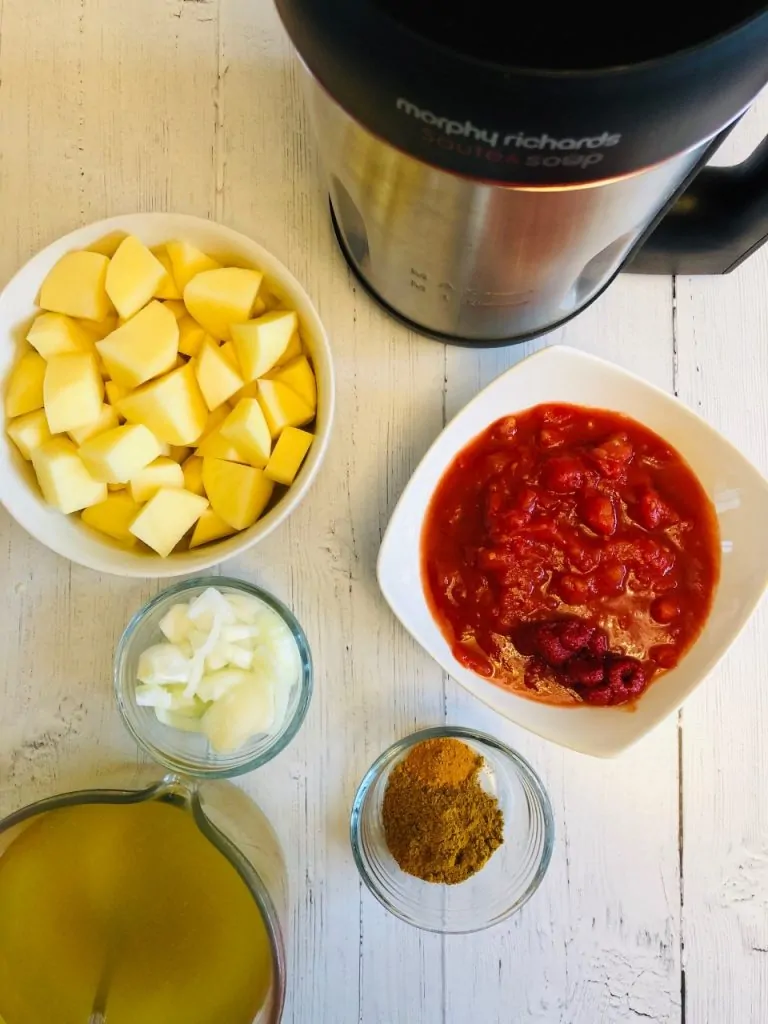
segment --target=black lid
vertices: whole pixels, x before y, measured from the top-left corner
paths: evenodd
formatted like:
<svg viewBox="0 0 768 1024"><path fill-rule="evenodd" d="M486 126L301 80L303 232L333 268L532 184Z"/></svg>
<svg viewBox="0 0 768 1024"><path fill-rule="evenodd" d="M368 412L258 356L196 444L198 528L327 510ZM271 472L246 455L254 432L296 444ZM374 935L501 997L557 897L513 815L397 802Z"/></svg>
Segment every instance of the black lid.
<svg viewBox="0 0 768 1024"><path fill-rule="evenodd" d="M739 0L707 12L678 0L650 0L638 7L573 3L562 10L543 4L526 12L489 0L276 0L279 13L300 55L320 83L350 115L380 138L430 164L482 180L546 185L586 182L622 175L656 163L708 139L739 115L768 79L768 7Z"/></svg>

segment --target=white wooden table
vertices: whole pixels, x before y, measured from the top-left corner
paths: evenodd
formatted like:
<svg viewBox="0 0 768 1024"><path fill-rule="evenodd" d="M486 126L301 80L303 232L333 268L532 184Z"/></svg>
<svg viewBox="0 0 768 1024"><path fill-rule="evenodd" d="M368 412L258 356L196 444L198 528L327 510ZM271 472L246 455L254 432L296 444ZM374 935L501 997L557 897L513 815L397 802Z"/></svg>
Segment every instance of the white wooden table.
<svg viewBox="0 0 768 1024"><path fill-rule="evenodd" d="M476 353L427 341L387 318L359 289L335 247L315 154L286 39L269 0L0 0L0 278L2 282L37 249L78 225L120 212L150 209L183 211L224 221L266 244L299 276L319 306L334 346L338 379L338 413L333 442L321 476L303 507L267 542L223 570L263 583L292 605L310 637L317 668L315 698L304 728L286 752L242 783L273 819L289 858L293 898L288 939L290 978L285 1020L294 1024L592 1024L651 1021L673 1024L764 1024L768 1019L768 711L764 607L685 710L625 756L607 764L561 750L506 724L468 697L412 642L386 608L375 583L374 564L383 528L407 477L441 427L478 389L534 346ZM347 818L355 786L372 759L397 736L444 720L477 725L503 737L532 761L549 787L557 821L557 847L549 873L536 897L508 924L476 936L443 938L419 932L391 918L361 886L347 842ZM88 783L137 756L112 704L111 653L128 617L159 585L96 575L49 553L0 512L0 814L55 790ZM551 338L610 358L679 395L768 472L768 247L732 276L716 279L623 277L590 309ZM762 101L728 143L728 157L743 155L768 127L768 101Z"/></svg>

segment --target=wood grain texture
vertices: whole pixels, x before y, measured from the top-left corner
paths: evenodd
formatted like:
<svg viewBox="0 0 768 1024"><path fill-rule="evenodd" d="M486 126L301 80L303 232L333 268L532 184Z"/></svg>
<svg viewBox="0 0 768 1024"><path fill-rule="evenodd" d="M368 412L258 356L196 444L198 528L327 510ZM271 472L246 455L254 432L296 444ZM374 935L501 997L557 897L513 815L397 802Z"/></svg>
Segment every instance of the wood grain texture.
<svg viewBox="0 0 768 1024"><path fill-rule="evenodd" d="M682 710L683 842L683 933L687 1020L693 1024L762 1024L768 1017L768 807L766 803L768 698L764 681L765 639L768 620L764 602L728 654ZM768 416L766 410L766 383L768 379L768 309L765 283L768 276L768 250L763 249L734 273L720 278L678 278L676 292L677 394L737 446L764 474L768 474ZM768 122L768 94L764 94L719 156L718 163L742 159L764 136Z"/></svg>
<svg viewBox="0 0 768 1024"><path fill-rule="evenodd" d="M408 637L384 604L375 581L375 558L389 515L412 470L450 415L532 347L480 352L442 347L403 330L361 294L335 247L327 216L326 198L288 44L268 0L0 0L0 190L1 282L36 249L79 224L118 212L161 208L215 217L264 243L296 273L317 303L336 353L338 418L326 464L306 503L260 547L220 568L266 585L291 605L307 630L316 665L315 698L300 736L273 763L238 783L265 809L285 845L292 895L288 926L289 994L285 1020L291 1024L633 1024L757 1024L768 1019L768 836L765 753L760 742L768 713L759 671L766 613L759 613L725 662L684 710L681 721L670 720L623 758L609 764L562 751L507 724L467 696ZM551 792L558 835L553 865L539 892L516 918L483 935L443 938L418 932L389 916L360 884L348 843L348 813L356 785L375 756L398 736L443 720L472 724L503 737L530 759ZM158 585L93 574L51 555L0 512L0 814L52 791L95 782L138 757L112 705L110 670L113 647L127 619ZM765 254L726 279L678 280L625 276L575 322L536 345L557 341L586 348L680 394L767 470ZM730 153L744 154L768 123L765 102L729 140ZM680 876L679 806L683 806L683 881Z"/></svg>

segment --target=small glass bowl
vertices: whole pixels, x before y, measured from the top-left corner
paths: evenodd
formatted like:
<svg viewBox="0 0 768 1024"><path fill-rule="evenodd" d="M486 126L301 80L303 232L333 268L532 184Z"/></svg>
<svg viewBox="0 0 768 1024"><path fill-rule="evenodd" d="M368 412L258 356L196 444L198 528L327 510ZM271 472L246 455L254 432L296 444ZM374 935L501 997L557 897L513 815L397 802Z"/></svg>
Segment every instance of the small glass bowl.
<svg viewBox="0 0 768 1024"><path fill-rule="evenodd" d="M156 761L175 772L191 776L209 778L228 778L249 772L265 764L283 750L297 733L306 715L312 694L313 676L311 655L305 634L292 612L276 598L258 587L238 579L221 576L192 578L165 589L146 604L133 616L120 639L114 660L114 686L118 708L129 731L140 746ZM135 698L138 660L141 653L154 644L166 642L158 624L172 604L190 601L210 586L226 593L238 593L257 598L280 615L291 631L297 646L301 662L300 676L290 692L284 717L272 732L256 735L236 751L224 754L213 751L204 735L178 730L163 724L156 717L153 708L138 705Z"/></svg>
<svg viewBox="0 0 768 1024"><path fill-rule="evenodd" d="M385 908L404 921L419 928L440 933L470 933L496 925L520 909L538 888L548 867L554 845L554 824L550 801L536 773L520 755L491 736L467 728L447 726L422 730L395 743L374 762L358 788L351 813L350 836L355 861L364 883ZM383 798L391 772L416 745L427 739L450 737L463 741L485 759L480 778L483 788L497 798L504 817L503 843L479 872L462 883L450 885L427 882L403 872L387 848L382 819Z"/></svg>

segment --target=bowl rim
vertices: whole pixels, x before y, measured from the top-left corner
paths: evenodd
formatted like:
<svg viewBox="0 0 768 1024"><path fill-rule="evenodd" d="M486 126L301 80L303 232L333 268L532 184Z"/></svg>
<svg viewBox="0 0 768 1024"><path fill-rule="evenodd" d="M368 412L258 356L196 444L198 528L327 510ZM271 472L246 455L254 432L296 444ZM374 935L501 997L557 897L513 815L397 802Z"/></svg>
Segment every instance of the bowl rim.
<svg viewBox="0 0 768 1024"><path fill-rule="evenodd" d="M349 835L354 861L362 881L383 907L402 921L421 930L441 934L470 934L486 930L506 920L525 905L539 888L549 867L554 849L556 832L553 809L548 793L540 777L529 761L518 752L494 736L473 728L448 724L419 730L394 742L375 759L365 773L356 790L350 814ZM543 818L543 843L535 874L524 893L509 907L485 924L468 928L445 928L422 924L407 915L389 901L377 886L368 869L361 847L361 822L371 786L386 772L392 768L395 761L424 740L444 737L467 740L480 746L490 748L503 757L530 786Z"/></svg>
<svg viewBox="0 0 768 1024"><path fill-rule="evenodd" d="M148 600L133 614L122 633L115 650L112 670L114 698L123 724L136 743L154 762L182 777L200 779L230 779L253 771L265 765L285 749L300 731L309 709L314 689L314 667L310 647L303 628L294 614L279 598L257 585L238 578L225 576L202 576L177 582L165 588ZM210 587L225 587L256 597L279 615L290 629L298 648L301 661L300 694L296 708L288 725L264 751L229 767L216 767L192 760L183 761L148 739L134 723L127 710L129 703L126 688L132 684L125 676L124 666L137 630L149 614L167 602L190 591L202 591Z"/></svg>
<svg viewBox="0 0 768 1024"><path fill-rule="evenodd" d="M82 550L67 537L62 541L58 534L28 523L24 508L31 487L20 473L0 474L0 504L29 535L61 557L90 569L128 578L170 578L209 569L225 560L239 555L271 534L301 503L313 484L327 453L333 428L336 400L333 356L327 332L314 302L298 279L285 264L266 247L249 236L215 220L182 213L149 211L122 214L83 225L55 239L34 254L20 266L0 291L0 315L4 304L37 262L44 263L53 250L64 252L86 246L111 233L123 231L141 236L148 223L159 225L168 221L168 238L185 231L215 233L222 248L228 244L252 252L251 258L279 286L289 287L301 300L300 316L306 318L323 364L318 411L322 408L323 427L316 429L311 449L296 481L265 516L246 530L197 549L195 553L184 552L163 558L152 552L138 553L123 548L90 530L87 535L104 551L118 551L123 558L119 565L94 550ZM4 407L0 411L0 430L5 434L6 417ZM35 312L31 305L29 317ZM8 439L3 442L13 447Z"/></svg>
<svg viewBox="0 0 768 1024"><path fill-rule="evenodd" d="M674 408L679 421L694 427L698 437L711 439L718 447L727 449L733 462L760 487L768 506L768 480L735 445L693 410L667 391L619 365L571 346L551 344L524 358L489 382L443 426L411 474L391 514L378 553L376 571L379 587L391 610L412 638L465 690L505 719L558 746L595 757L612 758L631 748L678 709L705 680L746 626L762 597L768 582L745 603L744 617L736 630L728 635L695 680L685 685L672 701L656 709L647 722L638 721L638 728L628 736L614 737L599 746L581 738L577 727L570 738L552 735L548 728L512 715L498 705L492 683L476 691L464 678L464 669L450 651L436 650L428 637L424 636L412 610L403 606L402 598L394 591L390 564L395 556L390 553L401 542L404 525L400 520L413 492L420 488L423 473L430 470L442 437L459 421L472 418L474 410L484 408L485 393L532 364L561 364L560 370L569 363L595 368L661 399L667 408ZM469 431L461 427L453 452L441 472L441 476L458 452L493 421L482 415L483 424ZM584 707L562 708L551 706L553 712L570 715L615 713L621 709ZM432 486L425 502L417 498L420 538L424 515L434 490ZM512 405L510 414L545 401L565 402L569 399L553 398ZM613 404L608 397L603 406L642 421L640 416L622 411L620 403ZM421 584L418 599L428 608L430 618L435 622ZM585 404L576 394L571 401L575 404L601 405L597 401ZM712 600L717 600L722 574ZM512 694L516 700L530 702L523 696Z"/></svg>

